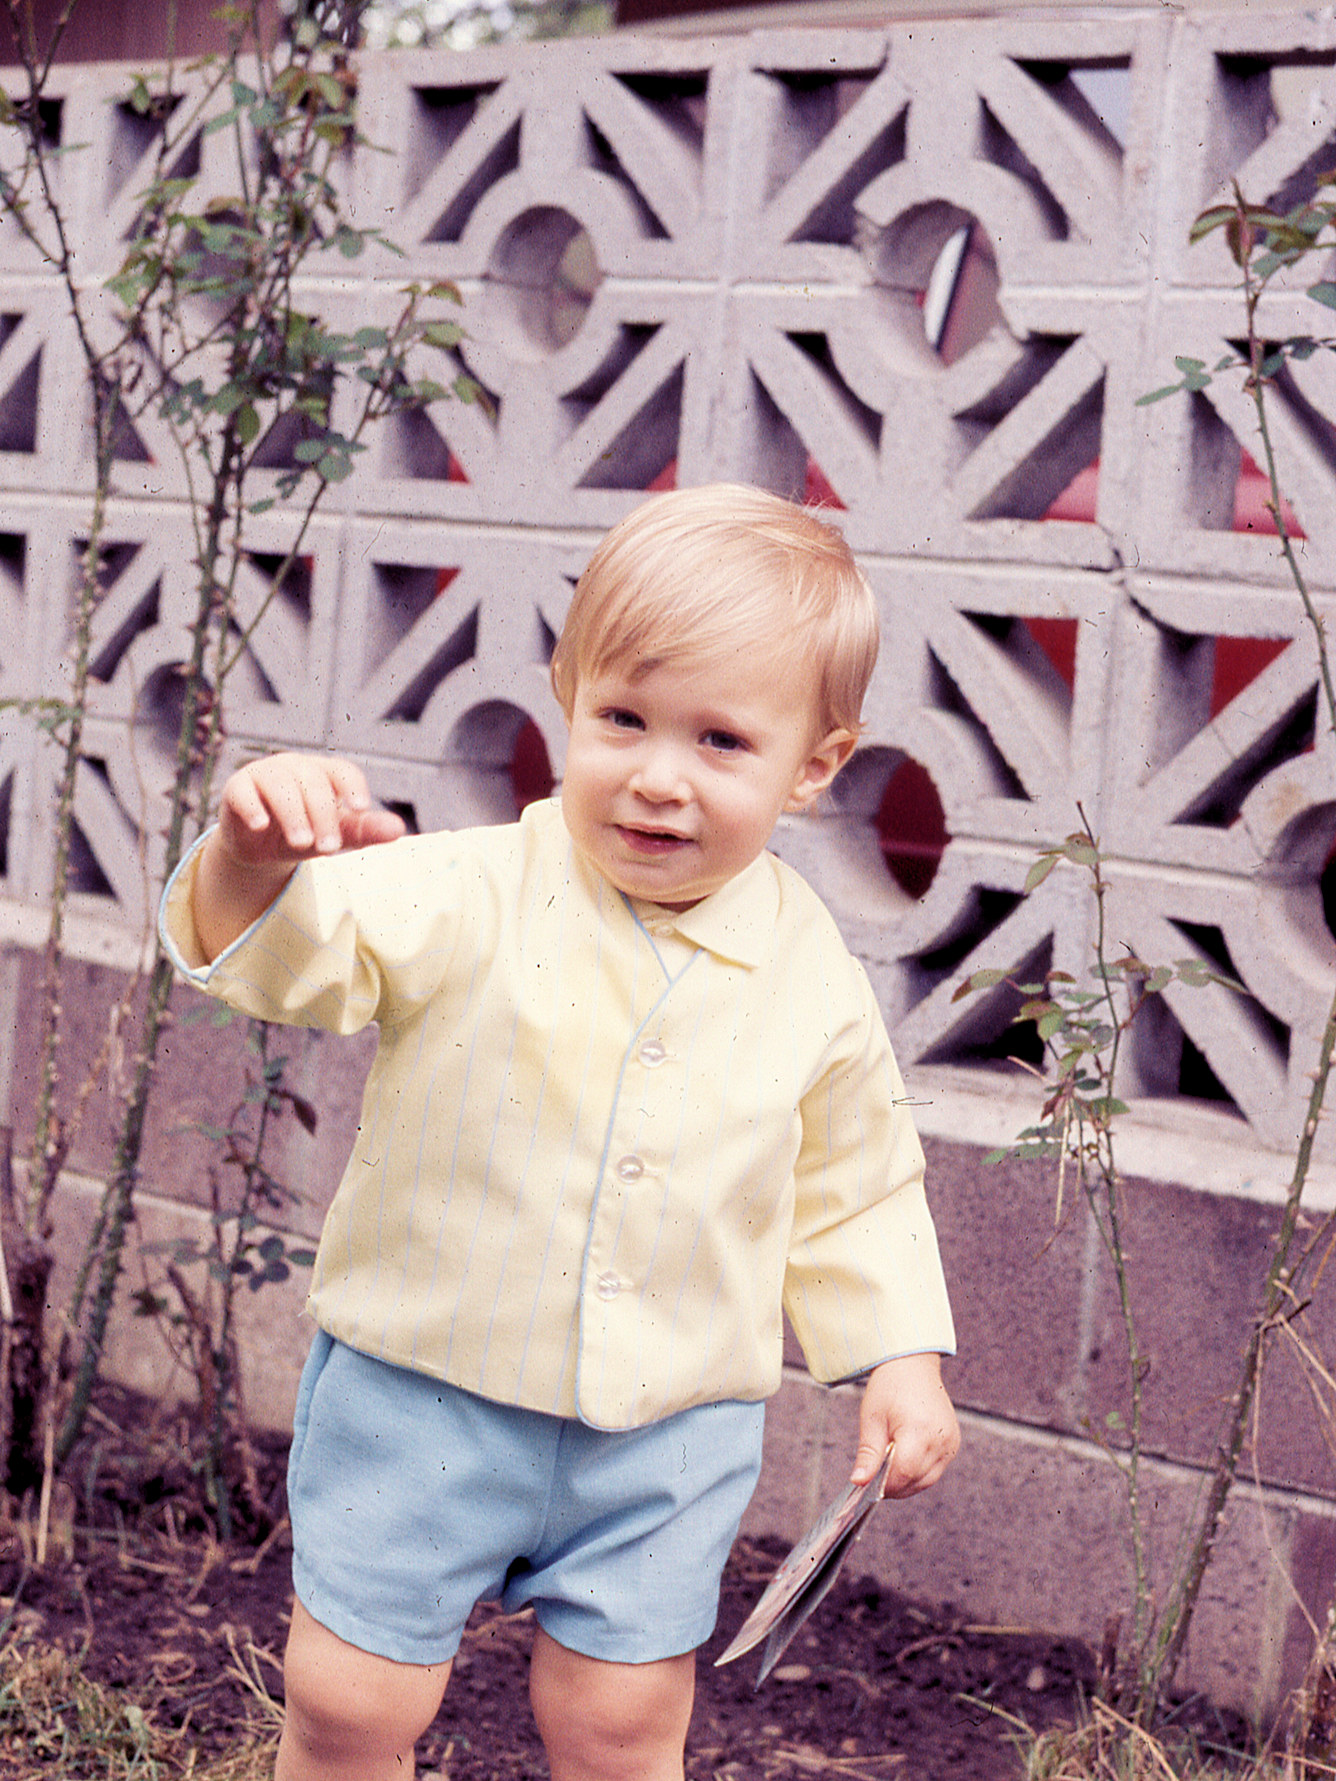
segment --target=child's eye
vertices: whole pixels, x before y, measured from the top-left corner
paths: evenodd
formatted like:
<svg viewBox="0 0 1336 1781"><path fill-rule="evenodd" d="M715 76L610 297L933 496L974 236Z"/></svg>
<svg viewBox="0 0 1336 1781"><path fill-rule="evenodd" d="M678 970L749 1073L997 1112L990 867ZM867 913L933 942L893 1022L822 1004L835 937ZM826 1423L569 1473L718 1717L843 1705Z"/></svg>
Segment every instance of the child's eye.
<svg viewBox="0 0 1336 1781"><path fill-rule="evenodd" d="M603 713L604 720L614 728L629 730L639 730L644 728L643 721L636 712L623 708L610 708Z"/></svg>
<svg viewBox="0 0 1336 1781"><path fill-rule="evenodd" d="M706 732L703 739L706 746L716 752L729 753L744 751L748 745L742 738L731 732L716 729Z"/></svg>

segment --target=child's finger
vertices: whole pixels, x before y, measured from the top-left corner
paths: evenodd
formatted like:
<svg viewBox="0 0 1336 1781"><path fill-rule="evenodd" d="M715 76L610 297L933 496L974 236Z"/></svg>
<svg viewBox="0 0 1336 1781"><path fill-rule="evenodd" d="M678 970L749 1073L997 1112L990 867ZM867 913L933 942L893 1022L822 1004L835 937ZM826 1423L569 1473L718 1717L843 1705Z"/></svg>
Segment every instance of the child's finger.
<svg viewBox="0 0 1336 1781"><path fill-rule="evenodd" d="M850 1480L851 1484L860 1485L868 1483L876 1474L884 1461L891 1442L884 1429L876 1433L862 1432L856 1454Z"/></svg>
<svg viewBox="0 0 1336 1781"><path fill-rule="evenodd" d="M224 820L230 817L252 834L261 834L269 827L271 819L270 811L257 789L250 774L243 771L232 775L225 786L220 806L220 818Z"/></svg>
<svg viewBox="0 0 1336 1781"><path fill-rule="evenodd" d="M361 812L368 808L371 801L365 776L354 763L338 758L332 758L322 763L327 773L337 803L349 812Z"/></svg>
<svg viewBox="0 0 1336 1781"><path fill-rule="evenodd" d="M382 844L399 838L407 832L407 825L397 813L389 810L375 808L367 810L351 812L345 816L343 824L344 846L355 849Z"/></svg>
<svg viewBox="0 0 1336 1781"><path fill-rule="evenodd" d="M303 769L299 777L309 841L305 844L322 853L337 852L343 846L342 823L339 799L334 778L328 763L316 760L303 762Z"/></svg>

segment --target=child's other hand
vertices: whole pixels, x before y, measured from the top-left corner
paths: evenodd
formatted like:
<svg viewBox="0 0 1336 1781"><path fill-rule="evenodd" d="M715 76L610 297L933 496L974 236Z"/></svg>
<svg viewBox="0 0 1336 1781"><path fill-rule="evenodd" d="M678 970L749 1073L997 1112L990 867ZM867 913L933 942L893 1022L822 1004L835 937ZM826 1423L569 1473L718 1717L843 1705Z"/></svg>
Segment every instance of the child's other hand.
<svg viewBox="0 0 1336 1781"><path fill-rule="evenodd" d="M865 1484L875 1475L891 1445L895 1446L884 1492L887 1497L906 1497L928 1488L939 1479L959 1450L960 1434L954 1409L941 1381L940 1356L931 1352L900 1357L876 1368L867 1378L860 1410L859 1444L850 1483Z"/></svg>
<svg viewBox="0 0 1336 1781"><path fill-rule="evenodd" d="M358 768L345 760L286 752L251 763L231 776L225 785L219 811L219 839L233 861L250 868L288 870L303 858L359 848L395 839L405 832L405 825L398 815L372 806L365 778Z"/></svg>

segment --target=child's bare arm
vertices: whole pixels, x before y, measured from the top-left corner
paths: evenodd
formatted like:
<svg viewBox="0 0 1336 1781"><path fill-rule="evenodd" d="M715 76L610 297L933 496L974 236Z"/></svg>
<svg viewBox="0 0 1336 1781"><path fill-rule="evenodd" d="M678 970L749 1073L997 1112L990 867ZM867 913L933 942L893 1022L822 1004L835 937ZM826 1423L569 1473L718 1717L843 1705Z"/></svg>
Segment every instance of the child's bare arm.
<svg viewBox="0 0 1336 1781"><path fill-rule="evenodd" d="M860 1411L859 1445L850 1482L862 1485L874 1476L892 1443L895 1449L885 1488L885 1496L906 1497L929 1487L939 1479L959 1449L960 1435L955 1412L941 1380L940 1356L934 1352L906 1356L881 1364L867 1378Z"/></svg>
<svg viewBox="0 0 1336 1781"><path fill-rule="evenodd" d="M193 914L198 938L207 958L214 959L268 908L302 859L396 839L406 827L396 814L372 807L363 773L348 761L289 753L266 757L232 774L224 788L217 825L201 853L193 886Z"/></svg>

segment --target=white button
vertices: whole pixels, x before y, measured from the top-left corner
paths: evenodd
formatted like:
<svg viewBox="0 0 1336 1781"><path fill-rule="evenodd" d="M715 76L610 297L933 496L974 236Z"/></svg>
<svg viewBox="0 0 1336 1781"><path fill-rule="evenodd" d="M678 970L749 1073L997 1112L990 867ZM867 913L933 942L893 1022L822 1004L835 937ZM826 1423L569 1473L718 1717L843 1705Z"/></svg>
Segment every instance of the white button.
<svg viewBox="0 0 1336 1781"><path fill-rule="evenodd" d="M609 1301L616 1298L622 1289L622 1283L616 1274L608 1272L599 1276L595 1285L596 1294L602 1300Z"/></svg>
<svg viewBox="0 0 1336 1781"><path fill-rule="evenodd" d="M621 1180L628 1182L640 1179L644 1173L644 1165L642 1159L634 1155L628 1155L621 1158L616 1165L616 1173Z"/></svg>
<svg viewBox="0 0 1336 1781"><path fill-rule="evenodd" d="M646 1040L640 1047L638 1054L640 1061L648 1068L656 1068L666 1060L668 1054L663 1044L658 1039Z"/></svg>

